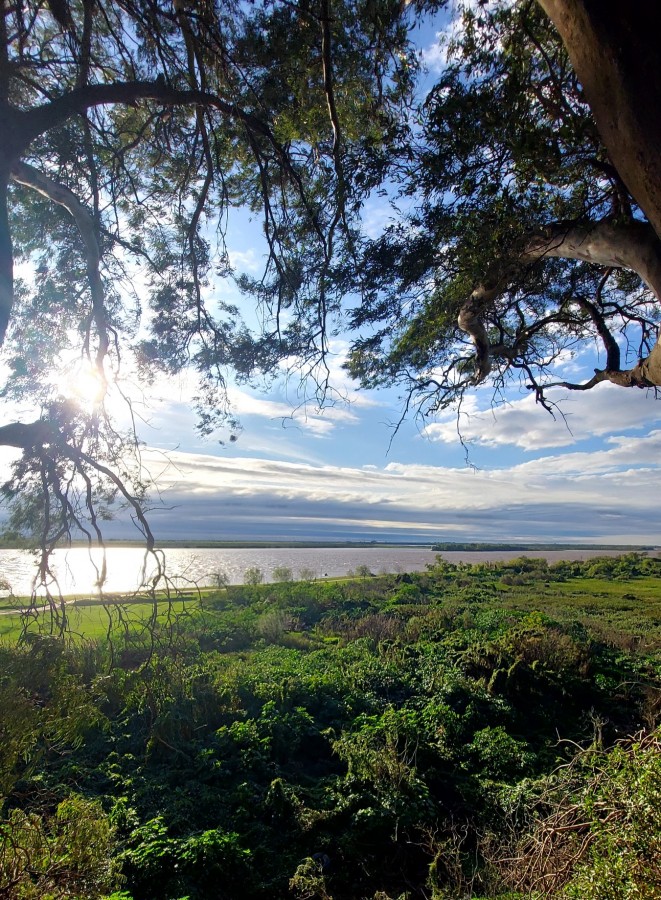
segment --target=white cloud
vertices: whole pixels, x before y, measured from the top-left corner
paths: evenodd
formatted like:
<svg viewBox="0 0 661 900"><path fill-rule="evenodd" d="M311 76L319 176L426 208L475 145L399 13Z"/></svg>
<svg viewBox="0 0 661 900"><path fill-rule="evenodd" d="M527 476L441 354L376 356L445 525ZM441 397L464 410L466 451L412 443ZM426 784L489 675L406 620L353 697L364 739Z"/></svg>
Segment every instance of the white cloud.
<svg viewBox="0 0 661 900"><path fill-rule="evenodd" d="M368 201L365 205L362 212L362 224L364 233L371 239L376 239L382 235L385 230L393 221L393 210L391 205L388 201L381 199L374 199Z"/></svg>
<svg viewBox="0 0 661 900"><path fill-rule="evenodd" d="M448 62L448 44L459 37L464 30L463 21L463 14L465 10L479 11L480 0L457 0L451 4L448 18L441 29L436 32L434 42L420 51L420 59L427 70L433 74L438 75L442 74Z"/></svg>
<svg viewBox="0 0 661 900"><path fill-rule="evenodd" d="M338 424L356 424L359 420L347 405L337 405L321 408L309 403L293 406L287 402L264 399L242 390L232 387L228 391L232 408L239 417L256 416L279 422L285 427L295 427L305 431L316 437L325 437L331 434Z"/></svg>
<svg viewBox="0 0 661 900"><path fill-rule="evenodd" d="M234 248L228 248L228 255L231 267L238 272L246 272L255 273L261 271L264 265L264 258L262 254L257 252L252 246L246 250L241 250Z"/></svg>
<svg viewBox="0 0 661 900"><path fill-rule="evenodd" d="M432 73L440 75L443 71L447 63L447 40L450 34L445 31L440 31L436 33L436 39L434 43L425 48L420 51L420 59L425 68Z"/></svg>
<svg viewBox="0 0 661 900"><path fill-rule="evenodd" d="M570 392L559 388L548 391L548 397L555 405L555 419L537 403L532 395L492 409L480 408L477 394L467 397L463 404L459 419L459 429L465 441L489 447L512 445L527 451L539 450L543 448L570 446L588 438L607 435L616 430L641 429L661 421L661 406L650 393L625 389L605 383L588 392ZM423 434L434 442L457 443L457 419L455 413L448 413L425 428Z"/></svg>
<svg viewBox="0 0 661 900"><path fill-rule="evenodd" d="M283 439L282 434L298 431L319 439L329 438L339 427L360 425L360 410L382 406L382 402L365 392L359 392L354 382L342 367L349 346L347 341L334 340L330 344L328 360L329 372L329 389L326 405L321 407L314 399L306 397L306 385L297 377L288 378L284 371L281 379L270 387L270 396L260 393L258 388L241 387L230 383L226 389L230 412L243 424L242 449L275 453L293 459L315 459L309 447L305 453L300 445ZM145 388L127 374L122 383L123 394L131 398L131 408L115 392L110 411L121 428L128 429L132 426L131 411L136 418L140 436L148 443L172 450L181 444L189 450L205 446L205 441L196 435L197 417L192 400L198 389L196 374L187 370L175 376L159 374L151 385ZM211 439L227 439L230 430L221 428ZM264 426L271 429L271 439L264 437ZM280 434L273 438L275 427Z"/></svg>
<svg viewBox="0 0 661 900"><path fill-rule="evenodd" d="M262 526L288 534L295 523L309 523L309 536L345 521L366 531L445 535L456 533L474 540L520 539L555 540L562 539L661 542L661 512L657 503L661 430L634 442L622 436L612 439L608 450L547 457L515 466L480 471L392 462L382 468L303 465L256 458L241 459L194 454L173 453L169 465L152 457L149 470L158 478L165 502L181 508L178 522L201 516L214 523L214 534L228 517Z"/></svg>
<svg viewBox="0 0 661 900"><path fill-rule="evenodd" d="M513 471L520 474L552 473L552 477L571 475L577 478L587 478L598 474L609 475L617 472L621 477L625 471L657 471L661 455L661 431L655 430L644 436L613 436L606 439L606 443L611 445L610 449L587 452L576 452L550 457L545 457L513 467Z"/></svg>

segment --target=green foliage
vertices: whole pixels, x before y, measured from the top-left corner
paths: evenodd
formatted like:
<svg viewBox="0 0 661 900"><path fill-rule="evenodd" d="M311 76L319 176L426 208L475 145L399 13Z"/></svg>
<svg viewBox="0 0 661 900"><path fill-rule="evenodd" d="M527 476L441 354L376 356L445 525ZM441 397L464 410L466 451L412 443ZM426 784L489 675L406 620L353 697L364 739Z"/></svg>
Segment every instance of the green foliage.
<svg viewBox="0 0 661 900"><path fill-rule="evenodd" d="M258 567L248 567L244 573L244 583L247 585L260 585L264 580L264 572Z"/></svg>
<svg viewBox="0 0 661 900"><path fill-rule="evenodd" d="M512 737L503 726L485 728L476 732L471 743L466 749L473 765L477 765L485 778L500 780L523 776L534 762L534 755L528 750L526 742Z"/></svg>
<svg viewBox="0 0 661 900"><path fill-rule="evenodd" d="M661 870L658 863L661 837L660 799L661 795L661 747L657 730L648 734L641 733L608 749L595 745L579 750L567 764L529 790L526 805L508 809L509 837L487 838L484 850L504 883L533 896L548 896L588 900L621 900L658 897L661 886Z"/></svg>
<svg viewBox="0 0 661 900"><path fill-rule="evenodd" d="M275 582L291 582L293 579L293 572L291 568L287 566L276 566L272 572L272 580Z"/></svg>
<svg viewBox="0 0 661 900"><path fill-rule="evenodd" d="M661 891L661 747L657 732L648 736L640 735L630 743L620 744L608 753L601 753L595 758L579 758L578 763L586 770L568 782L572 789L564 801L564 808L575 802L574 815L590 822L590 840L564 890L566 896L575 900L613 900L657 897Z"/></svg>
<svg viewBox="0 0 661 900"><path fill-rule="evenodd" d="M320 864L312 858L306 858L299 866L289 882L290 891L301 900L310 900L315 897L319 900L332 900L331 895L327 892L325 879Z"/></svg>
<svg viewBox="0 0 661 900"><path fill-rule="evenodd" d="M74 897L84 900L95 900L112 889L118 880L118 863L110 857L114 846L113 830L99 803L88 801L78 796L72 795L59 803L52 818L14 809L0 826L0 893L9 900L61 900Z"/></svg>
<svg viewBox="0 0 661 900"><path fill-rule="evenodd" d="M291 617L284 610L278 609L266 611L259 619L256 625L257 634L261 637L268 643L276 643L281 641L286 631L290 630L291 626Z"/></svg>
<svg viewBox="0 0 661 900"><path fill-rule="evenodd" d="M196 877L195 896L204 896L206 892L219 890L216 896L232 896L232 892L248 877L250 852L240 847L239 834L212 829L180 839L172 837L160 816L133 830L127 849L120 854L120 861L136 886L138 892L148 890L150 896L170 896L190 888L188 881L192 872Z"/></svg>
<svg viewBox="0 0 661 900"><path fill-rule="evenodd" d="M660 822L657 724L660 686L658 560L633 556L618 563L627 578L589 576L599 562L550 567L520 559L501 565L452 566L441 561L424 573L346 581L235 586L216 593L174 642L137 657L130 641L111 667L105 647L38 639L0 651L2 819L6 853L22 842L39 862L38 889L23 878L20 897L47 896L57 872L88 872L90 897L124 890L132 900L287 897L432 896L533 897L538 879L561 870L566 897L646 897L644 885L655 884ZM57 819L58 805L74 802L75 816ZM650 732L621 743L645 720ZM553 846L542 867L535 848ZM524 583L505 584L507 574L525 577ZM80 819L80 834L69 831Z"/></svg>
<svg viewBox="0 0 661 900"><path fill-rule="evenodd" d="M42 759L69 752L82 745L86 734L105 724L105 718L98 707L98 701L102 695L101 683L85 683L60 642L53 638L35 637L18 650L0 649L0 708L2 712L0 720L0 800L8 795L19 778L39 764Z"/></svg>
<svg viewBox="0 0 661 900"><path fill-rule="evenodd" d="M388 143L412 94L417 61L403 7L394 0L215 3L165 5L149 1L28 0L10 8L0 38L3 67L0 130L13 138L2 145L0 268L3 272L0 341L5 352L1 396L25 410L26 420L3 424L0 443L22 451L0 493L9 509L8 537L41 549L38 585L49 591L63 631L67 624L48 563L54 546L78 537L102 546L102 523L126 505L151 550L154 540L143 511L148 485L135 432L124 433L110 417L117 400L131 404L123 367L143 386L188 369L197 388L191 398L202 434L224 426L234 441L238 427L226 391L229 371L240 381L261 373L281 373L281 359L298 360L312 380L324 368L330 331L342 316L346 286L339 272L345 260L356 255L358 211L388 166ZM225 237L253 217L263 270L254 277L234 269ZM236 306L219 298L240 290L251 295L247 321L260 324L252 334Z"/></svg>
<svg viewBox="0 0 661 900"><path fill-rule="evenodd" d="M639 312L650 326L646 352L655 344L658 310L650 291L634 295L642 283L635 272L619 269L601 283L603 269L562 253L562 235L575 224L590 229L602 222L628 226L645 218L623 183L602 142L585 97L557 31L540 3L457 3L451 37L445 36L442 50L447 61L437 81L419 105L415 133L408 132L392 152L398 166L394 177L413 210L367 244L356 277L364 293L351 321L358 332L346 368L366 386L400 385L417 409L432 411L455 404L475 383L474 347L457 323L458 314L476 289L498 292L473 308L490 346L491 377L497 385L524 378L527 386L542 389L565 376L553 372L557 360L622 329L634 335ZM535 236L548 241L549 254L520 261Z"/></svg>

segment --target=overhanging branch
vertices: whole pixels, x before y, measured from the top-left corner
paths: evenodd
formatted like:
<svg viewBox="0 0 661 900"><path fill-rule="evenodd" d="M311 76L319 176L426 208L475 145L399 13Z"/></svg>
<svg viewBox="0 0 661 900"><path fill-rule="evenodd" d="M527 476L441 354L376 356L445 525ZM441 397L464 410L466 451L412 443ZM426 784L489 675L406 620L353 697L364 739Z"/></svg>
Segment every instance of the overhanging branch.
<svg viewBox="0 0 661 900"><path fill-rule="evenodd" d="M54 181L45 174L24 162L18 162L13 165L11 172L12 179L19 184L30 187L49 199L67 209L75 221L85 247L86 266L92 302L92 316L97 328L99 340L95 361L97 369L105 384L104 362L109 346L108 326L104 298L104 291L100 271L100 249L96 233L95 221L86 208L69 188ZM7 324L0 321L0 331L4 332Z"/></svg>
<svg viewBox="0 0 661 900"><path fill-rule="evenodd" d="M98 106L118 104L128 105L143 100L155 100L166 106L201 106L217 110L226 117L241 122L253 132L273 140L272 134L266 123L250 113L210 92L194 89L180 90L169 86L163 77L152 81L140 81L85 85L34 109L21 113L22 127L25 145L41 134L63 123L73 116Z"/></svg>
<svg viewBox="0 0 661 900"><path fill-rule="evenodd" d="M530 265L547 258L568 258L611 268L624 268L636 272L658 300L661 301L661 243L650 224L636 221L620 224L606 220L588 226L563 223L557 223L530 237L512 259L501 264L498 275L477 286L460 309L457 321L460 329L469 335L475 347L475 366L474 383L484 382L491 369L490 347L485 319L490 307ZM591 303L588 312L595 323L607 351L607 368L598 372L588 384L572 388L584 390L605 379L624 386L648 387L661 384L661 350L657 343L648 357L629 370L619 370L619 349L602 316Z"/></svg>
<svg viewBox="0 0 661 900"><path fill-rule="evenodd" d="M110 469L70 442L61 434L53 423L41 419L30 423L11 423L0 427L0 446L13 447L54 460L64 458L73 463L75 471L87 482L86 471L97 472L113 484L132 510L145 538L148 552L153 551L155 544L153 535L138 498L132 495L120 477Z"/></svg>

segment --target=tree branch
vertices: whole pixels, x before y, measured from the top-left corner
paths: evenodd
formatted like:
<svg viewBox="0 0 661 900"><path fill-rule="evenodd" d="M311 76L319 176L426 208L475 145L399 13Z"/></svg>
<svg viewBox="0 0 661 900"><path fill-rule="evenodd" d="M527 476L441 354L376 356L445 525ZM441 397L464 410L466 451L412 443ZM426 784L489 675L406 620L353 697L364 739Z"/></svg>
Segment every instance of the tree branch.
<svg viewBox="0 0 661 900"><path fill-rule="evenodd" d="M0 446L10 446L54 459L59 455L71 461L74 465L77 472L85 479L85 466L107 478L117 489L132 509L145 537L148 552L153 552L155 541L139 500L132 496L121 478L104 465L67 441L52 423L44 420L38 420L31 423L12 423L0 427Z"/></svg>
<svg viewBox="0 0 661 900"><path fill-rule="evenodd" d="M530 237L517 255L500 267L498 274L477 286L460 309L457 321L460 329L467 333L475 345L475 365L474 384L484 381L491 369L490 345L484 319L490 306L533 264L547 258L562 258L573 259L611 268L627 268L637 273L657 299L661 301L661 242L650 224L637 221L620 224L605 220L588 226L563 223L557 223ZM651 385L661 385L661 350L658 343L648 357L631 370L619 371L619 349L608 331L603 318L594 305L590 304L590 314L606 347L608 359L606 374L598 380L608 380L627 386L647 387ZM590 387L597 383L592 379Z"/></svg>
<svg viewBox="0 0 661 900"><path fill-rule="evenodd" d="M601 295L606 282L612 273L612 269L608 268L597 287L597 303L593 303L585 297L577 297L576 301L580 307L586 310L593 322L606 350L606 370L615 371L620 370L621 362L621 355L619 345L607 325L604 317L598 305L601 301Z"/></svg>
<svg viewBox="0 0 661 900"><path fill-rule="evenodd" d="M227 117L241 122L252 131L274 140L269 128L264 122L232 103L226 101L214 94L201 90L180 90L169 86L163 78L152 81L117 82L108 84L97 84L85 85L36 108L21 113L25 145L41 134L63 123L73 116L99 106L117 104L131 104L143 100L155 100L166 106L202 106L215 109Z"/></svg>
<svg viewBox="0 0 661 900"><path fill-rule="evenodd" d="M92 316L97 328L99 339L95 362L96 367L105 384L104 362L109 347L108 326L104 298L104 291L100 271L100 248L97 238L94 218L69 188L52 180L46 175L26 163L18 162L12 166L11 178L18 183L33 189L54 202L64 207L74 218L85 247L86 265L92 303ZM0 331L8 324L0 319Z"/></svg>

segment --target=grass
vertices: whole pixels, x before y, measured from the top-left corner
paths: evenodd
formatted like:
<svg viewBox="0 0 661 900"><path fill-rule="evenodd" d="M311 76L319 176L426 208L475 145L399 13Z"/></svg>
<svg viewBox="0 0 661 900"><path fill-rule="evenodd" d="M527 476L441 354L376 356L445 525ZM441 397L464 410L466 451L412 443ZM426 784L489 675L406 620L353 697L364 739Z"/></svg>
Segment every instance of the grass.
<svg viewBox="0 0 661 900"><path fill-rule="evenodd" d="M661 647L661 578L649 575L625 579L575 576L563 581L546 580L540 572L516 584L502 582L502 571L494 571L492 575L472 573L466 581L473 587L492 585L479 602L481 608L509 609L526 613L541 612L560 623L581 622L595 637L627 649L634 641L639 648L656 649ZM158 626L185 628L186 619L181 619L182 614L193 614L199 599L218 595L219 588L210 588L184 598L178 597L170 601L164 594L156 597L156 605L140 597L115 595L102 602L85 597L68 598L67 609L69 631L79 639L104 639L116 629L139 631L155 621ZM19 613L15 615L0 614L0 640L12 643L20 636L24 623ZM344 577L319 580L318 585L351 582L363 585L367 595L376 587L379 579ZM461 603L461 579L467 573L458 573L447 581L447 601ZM7 598L0 601L0 608L8 608L27 605L25 598ZM37 629L48 624L46 615L29 627ZM270 586L266 583L258 589L265 599ZM207 615L214 616L214 611L207 609Z"/></svg>
<svg viewBox="0 0 661 900"><path fill-rule="evenodd" d="M529 612L540 611L559 622L581 621L597 637L626 646L632 638L640 639L647 648L661 647L661 582L658 578L647 576L623 581L600 578L573 578L565 582L535 582L529 585L503 586L498 601L503 607Z"/></svg>
<svg viewBox="0 0 661 900"><path fill-rule="evenodd" d="M153 618L154 604L132 594L120 595L109 595L102 600L90 598L88 594L73 594L65 597L69 629L81 639L102 639L108 636L109 615L116 620L121 619L123 624L119 627L124 628L126 623L139 630ZM24 621L20 611L30 607L30 597L0 597L0 641L14 643L23 632ZM214 587L204 587L194 591L180 592L175 599L169 599L165 593L157 592L156 597L157 606L162 607L156 619L161 625L167 620L169 604L170 615L189 613L200 600L216 595L225 589ZM44 606L44 614L37 617L30 630L50 630L50 618ZM354 574L329 578L317 579L323 583L365 581L370 579L359 579ZM15 615L3 612L5 610L16 610Z"/></svg>
<svg viewBox="0 0 661 900"><path fill-rule="evenodd" d="M75 601L66 605L67 628L74 640L95 640L108 638L114 633L123 633L128 629L138 634L145 626L154 624L161 629L167 627L178 628L200 609L197 598L175 599L169 601L164 597L157 598L156 603L125 598L104 602ZM14 615L0 615L0 642L14 643L24 632L25 618L18 613ZM27 625L27 632L41 632L50 630L50 613L45 610Z"/></svg>

